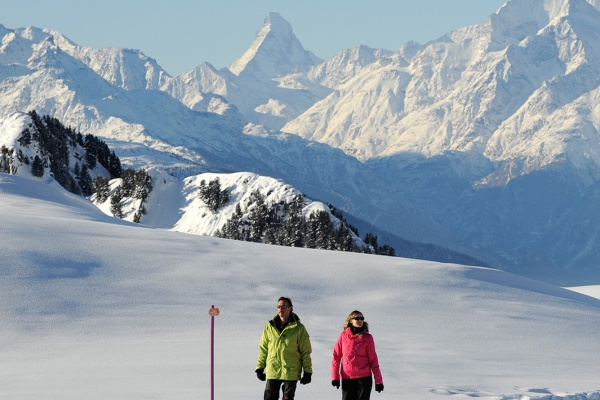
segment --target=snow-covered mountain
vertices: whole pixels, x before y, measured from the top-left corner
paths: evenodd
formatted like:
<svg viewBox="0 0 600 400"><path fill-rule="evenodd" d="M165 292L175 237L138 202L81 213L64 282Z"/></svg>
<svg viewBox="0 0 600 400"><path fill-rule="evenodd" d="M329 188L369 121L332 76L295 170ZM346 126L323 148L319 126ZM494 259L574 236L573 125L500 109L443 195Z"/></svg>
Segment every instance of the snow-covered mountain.
<svg viewBox="0 0 600 400"><path fill-rule="evenodd" d="M462 252L462 244L452 238L451 234L434 225L410 205L394 196L372 170L341 152L320 144L303 140L294 135L267 132L260 126L248 124L240 114L220 96L213 94L202 94L209 99L206 112L197 112L158 90L128 90L128 85L114 84L109 76L103 76L88 66L90 57L79 60L78 55L99 54L84 48L74 48L74 44L58 35L50 35L48 30L28 28L13 31L5 29L8 36L27 37L11 42L4 52L30 55L0 65L0 70L5 79L0 82L0 115L8 116L17 111L37 110L40 115L49 114L77 130L107 139L126 165L139 166L156 163L177 167L180 171L192 168L191 174L198 173L199 166L202 170L249 171L284 180L312 198L335 204L349 216L363 221L352 221L364 232L372 226L407 239L439 244ZM277 87L280 92L301 94L307 91ZM123 69L145 75L148 71L124 65ZM143 78L130 76L129 81L142 82ZM123 63L132 62L133 58L122 58ZM257 80L248 85L260 85ZM174 81L167 79L165 85Z"/></svg>
<svg viewBox="0 0 600 400"><path fill-rule="evenodd" d="M576 265L594 268L600 247L596 242L599 217L594 207L598 200L595 194L599 182L600 150L598 95L600 84L600 11L596 1L574 0L546 1L512 0L479 25L458 29L435 41L422 45L408 43L392 54L374 61L282 129L341 149L388 175L387 180L401 193L443 225L468 242L491 247L524 265L537 264L538 268L556 269L560 265L569 269Z"/></svg>
<svg viewBox="0 0 600 400"><path fill-rule="evenodd" d="M279 76L287 75L293 72L303 72L324 61L303 48L300 42L293 33L291 25L276 12L271 12L266 16L263 27L258 31L255 39L248 49L242 56L232 63L229 69L232 73L238 76L250 76L264 81Z"/></svg>
<svg viewBox="0 0 600 400"><path fill-rule="evenodd" d="M525 162L522 168L513 168L507 179L544 167L566 153L578 167L586 168L581 142L595 138L585 134L566 143L565 135L577 120L565 107L575 101L594 108L593 90L598 88L600 11L584 0L543 1L513 0L487 19L483 24L456 30L437 40L410 52L402 47L396 54L375 60L352 79L282 129L341 148L363 160L409 153L430 157L452 150L482 156L497 164L519 159ZM587 112L581 111L581 118L597 123ZM591 150L590 160L597 164L596 150Z"/></svg>
<svg viewBox="0 0 600 400"><path fill-rule="evenodd" d="M192 109L207 110L202 99L207 95L218 95L235 105L248 121L263 125L268 129L277 130L331 92L329 88L314 82L303 74L323 61L310 52L305 50L293 32L289 23L279 14L273 12L266 16L263 27L258 31L254 41L246 52L227 69L217 70L209 63L203 63L191 71L166 80L160 88Z"/></svg>
<svg viewBox="0 0 600 400"><path fill-rule="evenodd" d="M36 52L49 46L55 46L83 63L109 82L124 89L132 90L155 89L161 86L169 76L157 63L154 59L145 56L140 50L111 48L107 47L100 50L79 46L63 36L60 32L32 27L9 30L2 26L0 32L3 36L2 46L0 48L0 60L2 64L20 66L28 65L31 57L37 57Z"/></svg>
<svg viewBox="0 0 600 400"><path fill-rule="evenodd" d="M331 89L312 82L300 73L293 73L283 76L275 76L271 79L263 81L250 76L237 77L227 69L216 70L210 63L204 62L191 71L166 80L160 89L174 97L190 108L200 111L206 111L208 102L215 96L235 105L236 109L250 122L262 125L270 130L277 130L302 113L316 102L331 93Z"/></svg>
<svg viewBox="0 0 600 400"><path fill-rule="evenodd" d="M81 47L55 32L33 28L12 30L1 27L0 70L0 117L32 109L55 116L68 125L107 139L128 166L161 164L182 179L203 172L247 171L282 180L314 199L332 203L367 227L371 226L411 240L433 243L468 253L491 264L548 280L596 275L600 244L596 241L600 215L595 206L600 200L600 152L598 103L600 82L600 4L591 0L511 0L481 24L456 30L428 44L407 43L393 51L360 46L345 50L323 63L303 48L287 22L277 13L269 13L249 50L229 68L217 70L206 62L189 72L172 78L141 51L113 49L92 50Z"/></svg>

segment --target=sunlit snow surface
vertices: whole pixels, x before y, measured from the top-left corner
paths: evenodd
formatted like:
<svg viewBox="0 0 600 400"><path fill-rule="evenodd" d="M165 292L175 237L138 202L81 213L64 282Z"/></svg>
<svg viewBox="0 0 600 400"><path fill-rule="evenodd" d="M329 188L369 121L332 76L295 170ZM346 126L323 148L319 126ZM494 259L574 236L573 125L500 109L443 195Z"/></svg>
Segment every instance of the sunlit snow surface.
<svg viewBox="0 0 600 400"><path fill-rule="evenodd" d="M261 399L264 385L254 374L259 336L266 321L274 315L277 297L290 296L312 339L314 372L312 384L298 387L297 399L339 399L342 395L328 382L331 351L347 313L357 308L365 314L376 342L386 389L381 394L373 393L373 399L518 399L539 398L600 399L600 299L493 270L396 258L245 243L142 227L108 217L86 201L44 181L0 174L0 399L209 399L209 308L212 303L222 310L215 322L215 399Z"/></svg>
<svg viewBox="0 0 600 400"><path fill-rule="evenodd" d="M570 287L569 289L583 294L592 297L600 299L600 285L592 285L592 286Z"/></svg>

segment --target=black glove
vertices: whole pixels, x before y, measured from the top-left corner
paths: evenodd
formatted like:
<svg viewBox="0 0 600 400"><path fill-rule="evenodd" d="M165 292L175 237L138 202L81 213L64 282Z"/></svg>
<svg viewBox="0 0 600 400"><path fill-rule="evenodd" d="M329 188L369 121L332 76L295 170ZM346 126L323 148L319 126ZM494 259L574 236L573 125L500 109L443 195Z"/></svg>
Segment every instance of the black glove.
<svg viewBox="0 0 600 400"><path fill-rule="evenodd" d="M339 379L337 380L332 380L331 384L338 389L340 388L340 381Z"/></svg>
<svg viewBox="0 0 600 400"><path fill-rule="evenodd" d="M256 369L255 371L259 380L261 381L265 381L266 379L266 375L263 368L259 368L261 369Z"/></svg>
<svg viewBox="0 0 600 400"><path fill-rule="evenodd" d="M384 390L384 386L383 383L379 383L381 384L376 384L375 387L376 392L378 392L378 393L383 391Z"/></svg>
<svg viewBox="0 0 600 400"><path fill-rule="evenodd" d="M300 380L300 382L302 385L309 384L311 381L311 377L312 373L308 373L306 371Z"/></svg>

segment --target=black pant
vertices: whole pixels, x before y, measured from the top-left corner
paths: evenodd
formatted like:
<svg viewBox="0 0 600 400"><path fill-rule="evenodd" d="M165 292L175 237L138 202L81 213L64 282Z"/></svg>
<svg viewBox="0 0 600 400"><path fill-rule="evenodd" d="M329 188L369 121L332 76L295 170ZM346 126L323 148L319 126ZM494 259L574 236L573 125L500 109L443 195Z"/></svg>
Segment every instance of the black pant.
<svg viewBox="0 0 600 400"><path fill-rule="evenodd" d="M373 384L373 381L371 376L362 378L354 379L343 379L341 383L342 393L342 400L369 400Z"/></svg>
<svg viewBox="0 0 600 400"><path fill-rule="evenodd" d="M281 387L283 394L283 400L293 400L295 396L297 381L280 380L267 379L266 384L264 395L264 400L279 400L279 392Z"/></svg>

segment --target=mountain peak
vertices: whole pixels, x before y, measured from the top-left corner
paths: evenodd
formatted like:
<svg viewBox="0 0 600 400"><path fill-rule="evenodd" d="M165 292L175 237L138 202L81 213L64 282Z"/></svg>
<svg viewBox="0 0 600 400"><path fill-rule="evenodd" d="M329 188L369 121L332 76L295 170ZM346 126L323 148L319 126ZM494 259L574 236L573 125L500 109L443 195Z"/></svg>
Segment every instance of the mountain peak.
<svg viewBox="0 0 600 400"><path fill-rule="evenodd" d="M260 80L269 80L277 76L285 75L293 71L307 71L313 66L323 61L310 52L305 50L300 42L294 34L291 25L278 13L270 11L265 18L263 27L257 32L255 39L247 51L229 67L230 71L236 75L252 76Z"/></svg>
<svg viewBox="0 0 600 400"><path fill-rule="evenodd" d="M288 33L292 33L292 28L288 21L285 20L279 13L275 12L271 12L266 15L263 27L261 31L267 27L272 31L278 31Z"/></svg>

